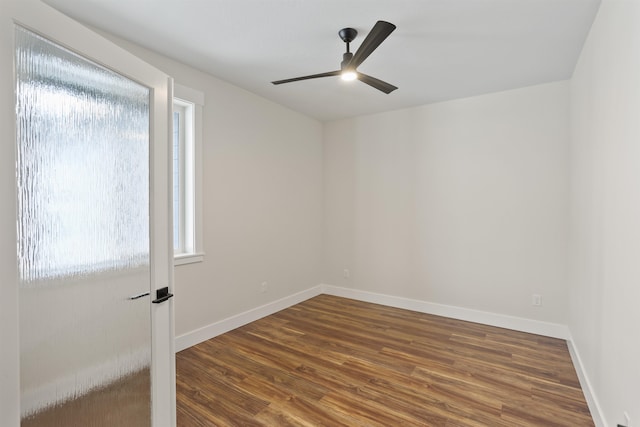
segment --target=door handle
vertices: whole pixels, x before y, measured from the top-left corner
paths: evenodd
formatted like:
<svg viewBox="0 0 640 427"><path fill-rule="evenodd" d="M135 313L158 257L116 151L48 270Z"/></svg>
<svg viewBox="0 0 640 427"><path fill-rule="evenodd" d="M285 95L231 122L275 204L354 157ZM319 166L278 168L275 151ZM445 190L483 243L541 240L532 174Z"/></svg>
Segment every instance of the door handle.
<svg viewBox="0 0 640 427"><path fill-rule="evenodd" d="M146 293L143 293L129 297L129 300L135 300L149 295L150 293L148 292L144 292Z"/></svg>
<svg viewBox="0 0 640 427"><path fill-rule="evenodd" d="M158 289L156 292L156 299L152 301L152 303L157 304L164 302L173 297L174 295L170 293L168 287L163 287L165 288Z"/></svg>

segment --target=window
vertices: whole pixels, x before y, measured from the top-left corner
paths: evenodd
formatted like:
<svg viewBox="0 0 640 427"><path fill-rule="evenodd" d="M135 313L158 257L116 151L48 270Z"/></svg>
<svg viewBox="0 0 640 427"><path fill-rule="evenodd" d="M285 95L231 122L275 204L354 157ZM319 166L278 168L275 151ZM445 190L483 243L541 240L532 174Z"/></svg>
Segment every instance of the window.
<svg viewBox="0 0 640 427"><path fill-rule="evenodd" d="M201 142L202 136L201 127L202 107L204 103L204 95L200 92L175 84L175 90L173 108L173 236L175 265L197 262L202 261L203 257L201 232L202 228L201 209L201 199L200 195L202 178L201 159Z"/></svg>

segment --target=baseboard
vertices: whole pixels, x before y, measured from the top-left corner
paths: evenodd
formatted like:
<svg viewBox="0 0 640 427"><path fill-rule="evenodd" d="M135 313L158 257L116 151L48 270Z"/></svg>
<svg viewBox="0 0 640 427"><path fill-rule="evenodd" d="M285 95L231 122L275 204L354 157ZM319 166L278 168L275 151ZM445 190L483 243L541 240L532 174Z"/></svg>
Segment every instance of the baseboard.
<svg viewBox="0 0 640 427"><path fill-rule="evenodd" d="M175 348L176 352L180 351L224 333L232 330L299 303L318 295L322 293L322 286L319 285L314 287L266 304L261 306L219 321L179 336L175 338Z"/></svg>
<svg viewBox="0 0 640 427"><path fill-rule="evenodd" d="M591 383L588 377L578 350L573 339L570 336L567 340L569 350L573 364L576 370L581 387L589 408L593 420L596 427L606 427L606 424L603 411L602 411Z"/></svg>
<svg viewBox="0 0 640 427"><path fill-rule="evenodd" d="M329 285L322 285L323 293L368 302L425 313L504 328L551 337L567 340L570 336L568 327L565 325L493 313L447 305L400 297Z"/></svg>
<svg viewBox="0 0 640 427"><path fill-rule="evenodd" d="M323 293L348 298L452 318L531 333L562 339L569 339L570 335L567 326L558 324L458 307L353 289L323 284L311 288L211 324L179 336L175 340L175 348L177 352L259 319Z"/></svg>

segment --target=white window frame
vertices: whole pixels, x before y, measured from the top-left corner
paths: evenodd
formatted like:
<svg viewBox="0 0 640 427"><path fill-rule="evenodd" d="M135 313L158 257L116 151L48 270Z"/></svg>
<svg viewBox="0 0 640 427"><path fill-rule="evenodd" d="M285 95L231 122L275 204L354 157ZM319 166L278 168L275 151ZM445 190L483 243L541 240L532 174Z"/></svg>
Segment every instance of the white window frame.
<svg viewBox="0 0 640 427"><path fill-rule="evenodd" d="M185 133L181 136L180 159L181 170L180 174L181 190L181 223L180 228L183 232L183 243L177 252L174 247L174 266L202 262L204 257L202 230L202 118L204 103L204 93L175 83L174 88L174 108L180 110L184 119L184 125Z"/></svg>

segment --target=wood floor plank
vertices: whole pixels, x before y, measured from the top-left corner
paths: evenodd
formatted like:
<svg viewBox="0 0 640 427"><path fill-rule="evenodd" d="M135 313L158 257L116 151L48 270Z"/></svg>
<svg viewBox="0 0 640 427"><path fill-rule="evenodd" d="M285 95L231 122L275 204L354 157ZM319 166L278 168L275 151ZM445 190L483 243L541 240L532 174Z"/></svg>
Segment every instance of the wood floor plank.
<svg viewBox="0 0 640 427"><path fill-rule="evenodd" d="M321 295L180 352L177 356L178 427L223 426L432 426L454 427L509 426L594 426L565 342L561 340L326 295Z"/></svg>

